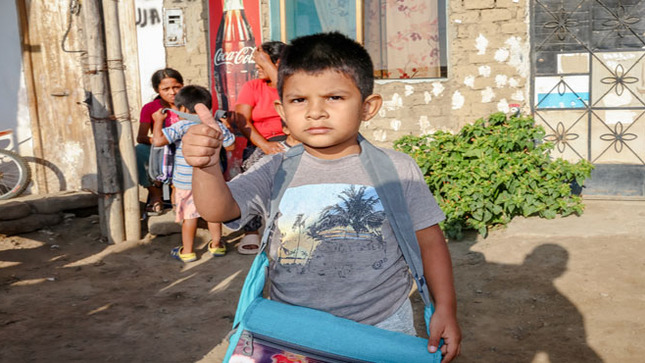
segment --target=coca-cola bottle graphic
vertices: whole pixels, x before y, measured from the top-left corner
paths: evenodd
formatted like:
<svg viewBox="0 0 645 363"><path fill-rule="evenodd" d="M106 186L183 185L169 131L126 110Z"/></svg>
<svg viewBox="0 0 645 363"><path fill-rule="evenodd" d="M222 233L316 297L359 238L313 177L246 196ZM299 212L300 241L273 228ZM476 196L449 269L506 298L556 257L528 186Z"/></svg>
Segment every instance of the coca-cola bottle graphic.
<svg viewBox="0 0 645 363"><path fill-rule="evenodd" d="M219 109L229 110L234 108L237 95L243 84L252 78L255 66L252 56L255 46L254 36L245 14L242 0L225 0L222 18L217 31L213 63L214 67L215 83L219 105Z"/></svg>

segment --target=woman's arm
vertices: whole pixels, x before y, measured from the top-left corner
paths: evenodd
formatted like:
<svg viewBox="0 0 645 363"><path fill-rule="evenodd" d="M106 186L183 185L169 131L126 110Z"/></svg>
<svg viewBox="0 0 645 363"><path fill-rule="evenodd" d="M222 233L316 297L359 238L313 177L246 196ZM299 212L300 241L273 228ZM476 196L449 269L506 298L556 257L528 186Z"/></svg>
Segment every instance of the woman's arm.
<svg viewBox="0 0 645 363"><path fill-rule="evenodd" d="M265 139L258 131L251 122L252 116L253 106L246 104L238 104L235 106L234 119L236 124L246 138L252 143L263 150L267 154L275 154L284 151L281 144L277 142L272 142Z"/></svg>
<svg viewBox="0 0 645 363"><path fill-rule="evenodd" d="M140 122L137 136L136 140L138 144L146 144L150 145L151 144L151 140L149 136L150 128L151 124L149 123L144 122Z"/></svg>

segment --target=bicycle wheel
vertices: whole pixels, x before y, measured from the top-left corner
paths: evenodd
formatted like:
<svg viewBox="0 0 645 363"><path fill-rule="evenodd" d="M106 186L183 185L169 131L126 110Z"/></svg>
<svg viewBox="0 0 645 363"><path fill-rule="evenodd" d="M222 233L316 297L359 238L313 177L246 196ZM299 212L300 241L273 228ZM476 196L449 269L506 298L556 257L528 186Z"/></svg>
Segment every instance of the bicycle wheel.
<svg viewBox="0 0 645 363"><path fill-rule="evenodd" d="M27 187L31 178L31 171L22 157L15 153L7 150L0 150L0 200L9 199L20 195Z"/></svg>

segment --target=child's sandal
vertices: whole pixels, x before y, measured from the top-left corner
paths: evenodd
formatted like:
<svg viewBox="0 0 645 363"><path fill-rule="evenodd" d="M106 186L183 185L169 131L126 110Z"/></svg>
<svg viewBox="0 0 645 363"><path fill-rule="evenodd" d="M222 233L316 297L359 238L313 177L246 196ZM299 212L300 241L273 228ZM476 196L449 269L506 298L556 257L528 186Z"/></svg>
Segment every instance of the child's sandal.
<svg viewBox="0 0 645 363"><path fill-rule="evenodd" d="M220 242L220 246L218 247L213 247L212 243L213 243L212 239L207 245L208 252L212 254L213 256L217 257L221 257L225 255L227 251L225 242Z"/></svg>
<svg viewBox="0 0 645 363"><path fill-rule="evenodd" d="M194 252L190 253L180 253L183 249L182 245L174 248L171 251L171 256L180 261L184 262L184 263L196 261L197 259L196 255Z"/></svg>

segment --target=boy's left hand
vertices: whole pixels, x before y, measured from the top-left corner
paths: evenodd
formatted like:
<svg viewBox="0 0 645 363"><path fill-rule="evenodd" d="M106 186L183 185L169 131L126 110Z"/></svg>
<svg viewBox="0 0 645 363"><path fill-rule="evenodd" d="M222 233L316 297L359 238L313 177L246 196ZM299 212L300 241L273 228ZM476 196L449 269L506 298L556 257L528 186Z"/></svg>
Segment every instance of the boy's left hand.
<svg viewBox="0 0 645 363"><path fill-rule="evenodd" d="M442 355L442 363L446 363L451 361L460 354L461 342L461 331L454 313L442 312L437 309L431 317L430 328L430 337L428 343L428 350L432 353L436 352L441 338L444 344L440 347Z"/></svg>

